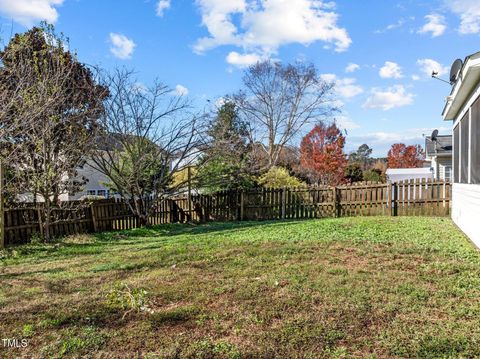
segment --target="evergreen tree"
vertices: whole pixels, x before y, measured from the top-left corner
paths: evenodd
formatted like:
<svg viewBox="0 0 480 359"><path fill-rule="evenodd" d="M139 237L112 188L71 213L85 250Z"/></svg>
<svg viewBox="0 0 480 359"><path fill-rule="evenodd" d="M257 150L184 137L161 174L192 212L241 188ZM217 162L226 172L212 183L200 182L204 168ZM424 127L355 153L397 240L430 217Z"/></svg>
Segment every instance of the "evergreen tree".
<svg viewBox="0 0 480 359"><path fill-rule="evenodd" d="M216 116L211 122L208 130L209 142L206 148L197 174L198 186L206 192L215 192L224 190L253 187L255 183L249 165L250 155L252 147L248 135L248 128L246 123L240 120L235 103L229 102L225 102L218 110Z"/></svg>

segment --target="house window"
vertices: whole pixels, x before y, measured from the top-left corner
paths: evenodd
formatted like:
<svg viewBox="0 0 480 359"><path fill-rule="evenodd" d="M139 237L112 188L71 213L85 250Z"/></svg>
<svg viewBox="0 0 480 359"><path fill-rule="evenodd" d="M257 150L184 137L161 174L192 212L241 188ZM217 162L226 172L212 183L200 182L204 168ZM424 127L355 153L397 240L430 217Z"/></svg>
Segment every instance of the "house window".
<svg viewBox="0 0 480 359"><path fill-rule="evenodd" d="M461 150L460 157L460 183L468 183L469 155L469 147L470 143L469 138L470 138L469 127L469 112L461 119L459 126L460 126L460 146Z"/></svg>
<svg viewBox="0 0 480 359"><path fill-rule="evenodd" d="M460 151L459 153L460 145L459 141L460 139L460 125L458 124L454 129L453 133L454 135L454 147L453 156L454 180L455 184L460 182L459 169L459 165Z"/></svg>
<svg viewBox="0 0 480 359"><path fill-rule="evenodd" d="M107 195L107 191L105 190L98 190L97 193L97 195L101 197L105 197L106 199Z"/></svg>
<svg viewBox="0 0 480 359"><path fill-rule="evenodd" d="M94 196L96 195L96 191L94 190L87 190L87 195L90 196Z"/></svg>
<svg viewBox="0 0 480 359"><path fill-rule="evenodd" d="M440 178L441 180L450 181L452 180L452 167L447 165L441 165L440 168Z"/></svg>
<svg viewBox="0 0 480 359"><path fill-rule="evenodd" d="M471 152L472 156L471 163L471 183L476 184L480 184L480 98L475 101L476 102L472 105L471 112Z"/></svg>

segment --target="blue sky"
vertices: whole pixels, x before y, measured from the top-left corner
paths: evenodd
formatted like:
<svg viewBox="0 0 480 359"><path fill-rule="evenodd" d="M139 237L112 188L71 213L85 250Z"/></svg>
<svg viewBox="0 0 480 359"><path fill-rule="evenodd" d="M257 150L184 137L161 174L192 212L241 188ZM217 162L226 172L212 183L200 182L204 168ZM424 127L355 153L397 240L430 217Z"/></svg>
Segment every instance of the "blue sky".
<svg viewBox="0 0 480 359"><path fill-rule="evenodd" d="M313 62L326 80L336 80L339 102L343 109L336 119L348 132L347 149L352 149L365 142L374 148L376 156L385 155L391 144L396 142L423 143L422 134L430 134L434 127L447 134L451 124L441 120L441 111L450 86L434 79L429 75L434 68L446 79L453 60L480 51L480 5L477 0L395 1L373 0L358 1L352 0L323 1L315 0L80 0L0 0L1 32L4 42L15 32L24 31L45 18L70 38L71 47L77 51L81 61L109 68L124 66L137 69L139 81L148 84L155 77L191 97L200 109L228 93L235 92L241 85L242 72L246 66L260 59L271 58L284 62L303 61Z"/></svg>

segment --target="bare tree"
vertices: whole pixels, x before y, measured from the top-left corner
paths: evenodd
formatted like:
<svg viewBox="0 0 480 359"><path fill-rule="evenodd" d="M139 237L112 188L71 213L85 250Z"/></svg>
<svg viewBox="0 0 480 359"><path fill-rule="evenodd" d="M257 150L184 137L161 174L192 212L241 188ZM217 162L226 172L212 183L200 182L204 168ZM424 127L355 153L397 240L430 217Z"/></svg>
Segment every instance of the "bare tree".
<svg viewBox="0 0 480 359"><path fill-rule="evenodd" d="M261 145L262 150L266 153L268 161L266 170L276 165L283 148L295 140L300 131L309 123L317 122L336 111L332 97L333 83L329 83L321 79L313 65L307 65L299 63L294 65L286 65L265 61L252 66L245 73L243 79L244 89L237 94L233 96L233 100L242 115L250 125L250 133L253 141Z"/></svg>
<svg viewBox="0 0 480 359"><path fill-rule="evenodd" d="M61 219L58 215L65 204L60 201L60 195L78 192L85 180L76 178L76 171L93 147L98 118L103 111L103 100L108 94L105 88L97 84L91 71L77 60L75 55L66 49L68 45L63 37L55 34L53 27L46 25L42 27L36 27L23 34L17 34L0 54L2 65L0 72L0 98L8 100L0 108L0 122L1 138L0 149L9 177L8 188L13 192L13 198L21 194L30 194L35 202L39 198L41 202L39 223L45 239L50 240L50 225Z"/></svg>
<svg viewBox="0 0 480 359"><path fill-rule="evenodd" d="M104 76L111 95L105 102L105 114L102 119L102 134L99 140L99 147L91 165L110 179L108 185L113 192L118 193L128 204L143 226L149 226L149 219L158 200L169 196L183 187L185 183L177 183L173 187L172 180L174 175L191 165L197 160L202 139L200 127L201 122L199 117L189 113L189 103L184 96L175 95L170 88L157 81L152 86L147 88L136 81L133 72L126 70L117 70L112 74Z"/></svg>

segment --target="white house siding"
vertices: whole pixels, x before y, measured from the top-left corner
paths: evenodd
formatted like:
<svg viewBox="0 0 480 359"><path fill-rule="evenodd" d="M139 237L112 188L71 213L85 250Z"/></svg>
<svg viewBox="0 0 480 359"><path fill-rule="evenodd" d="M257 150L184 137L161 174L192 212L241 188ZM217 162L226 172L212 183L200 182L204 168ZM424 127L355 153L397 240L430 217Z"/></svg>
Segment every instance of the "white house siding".
<svg viewBox="0 0 480 359"><path fill-rule="evenodd" d="M431 168L433 169L433 173L434 179L439 180L445 180L449 181L453 180L452 175L452 156L439 157L441 156L433 156L430 161L431 161Z"/></svg>
<svg viewBox="0 0 480 359"><path fill-rule="evenodd" d="M437 179L451 181L452 179L451 172L452 174L452 160L451 156L449 157L438 157L437 159L438 167L438 171L435 176Z"/></svg>
<svg viewBox="0 0 480 359"><path fill-rule="evenodd" d="M452 219L477 246L480 247L480 185L464 184L460 184L453 184L452 197Z"/></svg>
<svg viewBox="0 0 480 359"><path fill-rule="evenodd" d="M79 199L88 195L99 195L99 191L105 191L105 193L108 193L108 189L104 184L110 182L108 178L104 175L90 166L88 161L82 168L77 169L79 179L80 178L84 177L88 179L88 181L84 187L83 191L78 193L73 196L69 196L68 200L75 200Z"/></svg>

